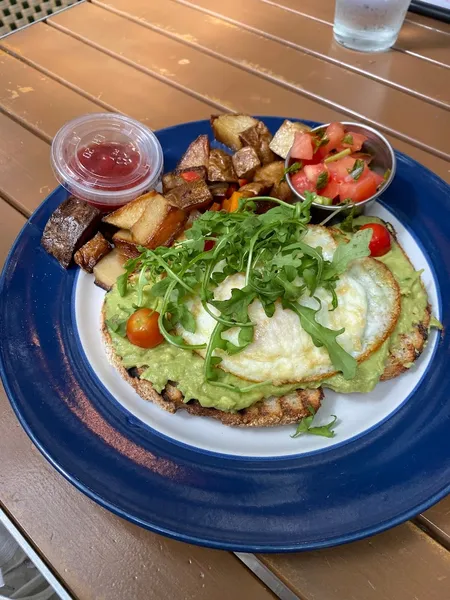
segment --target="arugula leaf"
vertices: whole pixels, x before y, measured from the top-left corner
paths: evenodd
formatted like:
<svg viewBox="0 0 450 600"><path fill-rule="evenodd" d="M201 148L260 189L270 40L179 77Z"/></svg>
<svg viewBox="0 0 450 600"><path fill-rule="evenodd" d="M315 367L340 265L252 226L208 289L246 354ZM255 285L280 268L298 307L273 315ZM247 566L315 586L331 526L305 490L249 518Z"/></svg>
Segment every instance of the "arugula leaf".
<svg viewBox="0 0 450 600"><path fill-rule="evenodd" d="M164 297L165 294L172 280L168 277L165 278L160 280L153 285L150 291L151 296L155 298Z"/></svg>
<svg viewBox="0 0 450 600"><path fill-rule="evenodd" d="M126 338L126 327L128 319L128 316L124 319L117 316L118 315L113 315L111 318L106 320L105 322L108 328L122 337Z"/></svg>
<svg viewBox="0 0 450 600"><path fill-rule="evenodd" d="M282 178L280 179L280 183L286 180L286 175L289 174L294 174L298 172L303 166L302 162L301 161L299 162L294 162L293 164L286 168L284 170Z"/></svg>
<svg viewBox="0 0 450 600"><path fill-rule="evenodd" d="M339 225L339 227L342 231L352 233L356 231L357 227L354 223L355 213L355 205L354 207L353 205L348 214Z"/></svg>
<svg viewBox="0 0 450 600"><path fill-rule="evenodd" d="M334 415L332 415L333 419L330 423L320 426L311 426L315 416L315 410L310 406L308 406L308 409L311 414L307 417L305 417L298 423L296 431L293 435L289 436L292 438L296 438L303 434L309 434L321 436L331 438L335 436L335 432L332 428L338 418Z"/></svg>
<svg viewBox="0 0 450 600"><path fill-rule="evenodd" d="M318 191L324 188L325 188L328 183L329 179L329 176L328 171L324 171L319 174L316 185L316 188Z"/></svg>
<svg viewBox="0 0 450 600"><path fill-rule="evenodd" d="M346 134L343 139L342 142L345 144L353 145L354 142L353 137L351 134Z"/></svg>
<svg viewBox="0 0 450 600"><path fill-rule="evenodd" d="M311 337L314 344L318 347L325 346L329 354L331 361L336 369L342 372L345 379L350 379L354 378L356 374L357 362L351 355L347 353L341 345L336 341L336 337L344 332L344 329L338 330L332 330L325 327L316 321L317 310L297 304L292 303L288 303L284 305L298 314L302 327Z"/></svg>
<svg viewBox="0 0 450 600"><path fill-rule="evenodd" d="M349 264L354 260L365 257L370 255L369 245L372 235L372 231L369 229L365 229L357 232L348 243L342 242L339 244L333 256L332 262L325 267L323 278L327 280L331 278L336 277L345 272Z"/></svg>
<svg viewBox="0 0 450 600"><path fill-rule="evenodd" d="M348 172L354 181L358 180L361 176L364 170L365 166L365 162L361 159L357 159L351 169L347 169Z"/></svg>
<svg viewBox="0 0 450 600"><path fill-rule="evenodd" d="M256 293L248 287L241 289L234 288L229 299L223 301L211 300L210 303L224 315L233 318L237 322L245 322L249 321L248 316L248 306L252 303L256 296Z"/></svg>

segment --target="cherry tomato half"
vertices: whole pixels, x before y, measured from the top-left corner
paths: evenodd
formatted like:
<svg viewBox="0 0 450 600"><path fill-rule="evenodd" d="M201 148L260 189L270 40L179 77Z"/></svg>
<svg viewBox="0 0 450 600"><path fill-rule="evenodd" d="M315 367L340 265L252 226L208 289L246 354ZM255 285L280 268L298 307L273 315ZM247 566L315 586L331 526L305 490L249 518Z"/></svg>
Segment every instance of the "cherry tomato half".
<svg viewBox="0 0 450 600"><path fill-rule="evenodd" d="M142 348L150 349L156 346L163 342L164 338L160 332L158 324L159 313L148 308L140 308L130 316L127 322L126 331L127 337L131 343Z"/></svg>
<svg viewBox="0 0 450 600"><path fill-rule="evenodd" d="M373 232L371 240L369 246L370 253L372 257L379 257L384 255L390 250L391 246L391 241L389 232L386 227L380 224L376 223L370 223L363 225L360 229L362 230L371 228Z"/></svg>

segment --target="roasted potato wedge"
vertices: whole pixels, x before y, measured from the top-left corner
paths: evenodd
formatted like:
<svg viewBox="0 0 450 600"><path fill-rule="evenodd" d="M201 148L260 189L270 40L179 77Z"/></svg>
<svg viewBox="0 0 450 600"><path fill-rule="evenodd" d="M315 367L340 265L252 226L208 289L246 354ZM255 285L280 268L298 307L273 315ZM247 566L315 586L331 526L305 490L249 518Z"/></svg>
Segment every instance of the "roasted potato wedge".
<svg viewBox="0 0 450 600"><path fill-rule="evenodd" d="M302 123L285 120L279 129L278 129L270 143L270 149L277 155L285 160L293 144L296 131L306 132L311 130L310 127Z"/></svg>
<svg viewBox="0 0 450 600"><path fill-rule="evenodd" d="M234 170L232 159L232 157L224 151L219 149L212 149L210 153L208 172L208 180L211 182L238 182L238 178Z"/></svg>
<svg viewBox="0 0 450 600"><path fill-rule="evenodd" d="M197 180L201 180L205 181L207 177L207 168L203 166L201 167L194 167L187 169L175 169L175 171L168 173L162 176L163 193L164 195L171 190L181 185Z"/></svg>
<svg viewBox="0 0 450 600"><path fill-rule="evenodd" d="M95 265L112 250L112 246L99 231L95 236L85 244L75 253L74 258L75 263L79 265L84 270L89 273L92 273Z"/></svg>
<svg viewBox="0 0 450 600"><path fill-rule="evenodd" d="M272 139L272 135L266 126L262 121L258 121L255 125L241 133L239 137L243 146L250 146L255 150L260 160L263 165L273 162L276 158L269 146Z"/></svg>
<svg viewBox="0 0 450 600"><path fill-rule="evenodd" d="M213 198L213 201L221 203L227 196L227 191L228 193L229 186L227 182L219 182L208 185Z"/></svg>
<svg viewBox="0 0 450 600"><path fill-rule="evenodd" d="M174 171L164 174L162 177L163 194L165 195L167 193L171 190L185 183L184 179Z"/></svg>
<svg viewBox="0 0 450 600"><path fill-rule="evenodd" d="M249 147L244 147L237 151L232 157L232 161L234 169L238 178L252 179L255 172L258 167L261 166L261 162L256 151L253 147L247 146Z"/></svg>
<svg viewBox="0 0 450 600"><path fill-rule="evenodd" d="M279 184L284 175L284 171L285 169L283 161L275 161L267 165L260 167L256 172L254 176L254 181L257 182L263 181L269 183L273 186Z"/></svg>
<svg viewBox="0 0 450 600"><path fill-rule="evenodd" d="M118 249L114 249L105 256L94 266L93 271L95 279L94 283L103 289L109 291L115 283L118 277L125 272L123 266L127 260L127 257L120 253Z"/></svg>
<svg viewBox="0 0 450 600"><path fill-rule="evenodd" d="M140 219L144 212L148 204L157 193L154 189L130 202L117 210L109 214L103 218L103 222L113 225L121 229L130 229L138 219Z"/></svg>
<svg viewBox="0 0 450 600"><path fill-rule="evenodd" d="M82 245L94 235L101 219L101 212L96 208L84 201L74 197L70 197L59 205L53 213L46 224L41 240L41 244L44 249L58 260L62 267L68 268L73 258L74 254Z"/></svg>
<svg viewBox="0 0 450 600"><path fill-rule="evenodd" d="M184 169L191 169L194 167L202 167L208 168L208 164L210 149L209 137L205 133L199 136L191 143L179 162L177 166L177 170Z"/></svg>
<svg viewBox="0 0 450 600"><path fill-rule="evenodd" d="M239 187L239 191L242 195L242 197L251 197L268 195L268 194L273 186L270 182L261 181L255 182L257 181L246 184L240 188Z"/></svg>
<svg viewBox="0 0 450 600"><path fill-rule="evenodd" d="M138 244L153 249L159 246L168 245L174 240L186 221L188 216L186 212L170 204L166 198L159 194L153 197L139 220L132 226L131 231L134 241Z"/></svg>
<svg viewBox="0 0 450 600"><path fill-rule="evenodd" d="M130 230L121 229L114 234L113 238L113 242L116 248L118 248L121 253L128 258L133 258L141 254L137 248L138 245L135 241L132 234Z"/></svg>
<svg viewBox="0 0 450 600"><path fill-rule="evenodd" d="M270 195L281 200L288 202L292 199L292 192L287 182L286 181L282 181L273 186Z"/></svg>
<svg viewBox="0 0 450 600"><path fill-rule="evenodd" d="M211 124L215 139L229 147L234 151L238 150L242 147L242 143L240 139L239 134L258 123L256 119L248 115L237 114L226 114L222 115L211 115Z"/></svg>
<svg viewBox="0 0 450 600"><path fill-rule="evenodd" d="M207 185L204 180L200 179L189 183L186 183L171 190L165 195L166 200L172 205L180 209L189 211L189 210L201 208L205 207L213 201L212 195Z"/></svg>

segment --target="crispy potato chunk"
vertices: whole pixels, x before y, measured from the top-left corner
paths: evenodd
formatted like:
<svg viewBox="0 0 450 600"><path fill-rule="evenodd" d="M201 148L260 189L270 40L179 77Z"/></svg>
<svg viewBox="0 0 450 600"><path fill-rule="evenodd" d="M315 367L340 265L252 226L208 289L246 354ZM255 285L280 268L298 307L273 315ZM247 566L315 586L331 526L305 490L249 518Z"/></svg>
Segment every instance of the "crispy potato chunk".
<svg viewBox="0 0 450 600"><path fill-rule="evenodd" d="M135 241L132 234L130 230L121 229L115 233L112 239L115 246L122 254L128 258L133 258L140 255L140 253L136 246L138 245Z"/></svg>
<svg viewBox="0 0 450 600"><path fill-rule="evenodd" d="M261 181L256 182L256 181L243 185L239 190L243 197L247 198L250 197L262 196L267 195L270 191L273 185L269 182Z"/></svg>
<svg viewBox="0 0 450 600"><path fill-rule="evenodd" d="M253 176L256 170L261 164L256 151L253 147L247 146L249 147L244 147L237 151L232 157L232 161L234 169L239 179L240 178L251 179Z"/></svg>
<svg viewBox="0 0 450 600"><path fill-rule="evenodd" d="M92 273L95 265L107 254L112 250L112 246L99 231L95 236L85 244L75 253L74 258L75 263L79 265L84 270L89 273Z"/></svg>
<svg viewBox="0 0 450 600"><path fill-rule="evenodd" d="M270 149L277 155L285 160L293 144L295 135L297 131L306 132L312 129L308 126L299 122L292 122L286 119L278 130L270 143Z"/></svg>
<svg viewBox="0 0 450 600"><path fill-rule="evenodd" d="M257 182L264 181L269 183L273 186L278 185L283 177L285 168L283 161L276 161L261 167L255 172L254 181Z"/></svg>
<svg viewBox="0 0 450 600"><path fill-rule="evenodd" d="M152 197L158 194L154 189L130 202L117 210L109 214L103 218L103 222L113 225L121 229L130 229L138 219L140 219L144 212Z"/></svg>
<svg viewBox="0 0 450 600"><path fill-rule="evenodd" d="M123 266L127 260L127 257L120 253L118 249L114 249L105 256L94 266L93 271L95 278L94 283L103 289L109 291L115 283L118 277L125 272Z"/></svg>
<svg viewBox="0 0 450 600"><path fill-rule="evenodd" d="M214 133L215 139L229 147L234 151L238 150L242 147L242 143L239 137L239 134L251 127L257 124L258 121L249 115L236 114L225 114L220 116L216 115L211 115L211 125Z"/></svg>
<svg viewBox="0 0 450 600"><path fill-rule="evenodd" d="M210 155L208 173L208 180L211 182L238 182L238 178L234 170L232 159L232 157L224 151L219 149L212 149Z"/></svg>
<svg viewBox="0 0 450 600"><path fill-rule="evenodd" d="M137 244L153 249L159 246L168 245L173 241L182 228L187 219L187 213L177 208L171 204L161 195L157 193L151 200L140 219L132 226L131 231L133 238Z"/></svg>
<svg viewBox="0 0 450 600"><path fill-rule="evenodd" d="M191 143L179 162L177 168L178 169L191 169L194 167L202 167L208 168L208 164L210 149L210 143L207 135L204 134L199 136Z"/></svg>
<svg viewBox="0 0 450 600"><path fill-rule="evenodd" d="M191 210L205 207L212 202L213 198L211 193L207 185L204 180L200 179L192 182L186 183L171 190L165 195L166 200L172 205L183 210Z"/></svg>
<svg viewBox="0 0 450 600"><path fill-rule="evenodd" d="M266 126L262 121L258 121L255 125L241 133L239 137L244 147L247 146L253 147L263 165L273 162L276 158L269 145L272 139L272 135Z"/></svg>

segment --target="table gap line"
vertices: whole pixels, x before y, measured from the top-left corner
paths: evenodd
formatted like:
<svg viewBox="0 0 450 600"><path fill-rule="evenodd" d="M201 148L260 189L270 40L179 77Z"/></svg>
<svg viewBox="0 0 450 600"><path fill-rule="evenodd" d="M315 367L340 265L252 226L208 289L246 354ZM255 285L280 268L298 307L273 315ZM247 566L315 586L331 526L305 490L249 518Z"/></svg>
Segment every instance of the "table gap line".
<svg viewBox="0 0 450 600"><path fill-rule="evenodd" d="M274 0L260 0L261 2L281 9L291 13L300 15L310 19L324 24L329 26L333 26L332 22L321 19L286 6L273 1ZM392 48L395 51L405 53L421 60L424 60L445 68L450 69L450 65L435 60L420 54L415 53L394 44ZM410 20L409 19L405 19L408 23L434 31L440 34L450 35L449 33L428 27Z"/></svg>
<svg viewBox="0 0 450 600"><path fill-rule="evenodd" d="M215 101L176 82L150 69L139 64L100 45L93 41L67 29L59 24L49 20L47 24L57 30L84 43L89 46L94 48L107 55L143 73L148 76L158 80L200 101L224 112L237 112L225 105Z"/></svg>
<svg viewBox="0 0 450 600"><path fill-rule="evenodd" d="M192 41L186 40L173 33L157 27L153 23L141 21L131 15L120 10L103 4L98 0L90 0L94 4L127 19L164 35L190 47L200 50L206 54L238 67L243 70L255 74L259 77L277 84L323 105L346 114L368 124L376 127L389 134L429 153L448 161L450 160L450 155L438 150L399 131L380 123L344 106L322 97L288 82L282 80L242 63ZM182 0L174 0L177 2L233 24L241 27L259 35L260 31L250 26L245 26L238 22L207 9L201 9ZM280 38L267 34L264 36L278 42ZM280 40L297 50L296 45Z"/></svg>
<svg viewBox="0 0 450 600"><path fill-rule="evenodd" d="M276 597L277 597L281 600L307 600L306 598L295 593L284 579L279 576L268 566L254 554L250 553L234 552L234 556L260 581L270 589Z"/></svg>
<svg viewBox="0 0 450 600"><path fill-rule="evenodd" d="M437 543L450 552L450 535L448 534L424 515L419 513L412 521L415 525L428 535Z"/></svg>
<svg viewBox="0 0 450 600"><path fill-rule="evenodd" d="M421 27L428 30L433 31L437 33L442 34L449 36L450 36L450 32L442 30L443 29L438 29L435 27L418 22L413 19L407 17L406 19L405 17L405 21L415 26Z"/></svg>

